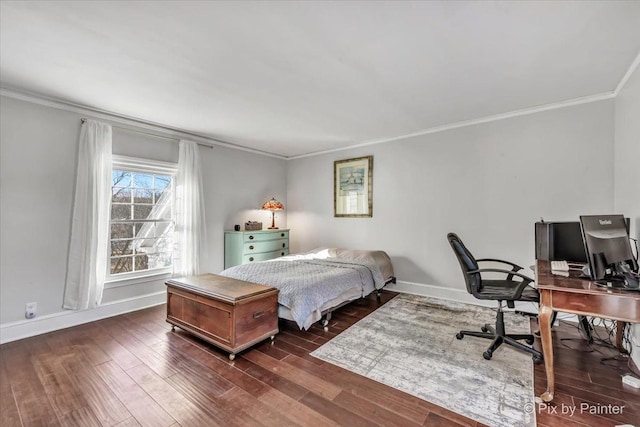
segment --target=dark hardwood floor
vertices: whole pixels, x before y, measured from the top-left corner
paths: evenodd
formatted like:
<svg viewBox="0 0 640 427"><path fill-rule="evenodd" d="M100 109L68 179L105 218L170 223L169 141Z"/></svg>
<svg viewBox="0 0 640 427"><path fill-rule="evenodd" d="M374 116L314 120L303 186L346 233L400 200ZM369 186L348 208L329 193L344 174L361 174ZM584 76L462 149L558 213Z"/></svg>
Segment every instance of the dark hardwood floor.
<svg viewBox="0 0 640 427"><path fill-rule="evenodd" d="M177 329L173 334L165 320L165 306L156 307L6 344L0 346L0 423L1 427L50 425L169 426L368 426L474 426L478 423L417 398L324 362L308 354L377 308L379 304L372 296L346 306L335 312L328 333L315 324L309 331L299 331L293 322L281 321L281 330L273 344L266 342L242 353L231 363L227 354ZM616 362L611 366L600 364L602 354L583 352L588 347L579 340L560 342L559 337L578 337L576 329L563 325L556 330L556 414L549 408L538 408L538 424L546 426L611 426L640 421L640 391L621 386L620 374L627 362ZM612 405L624 405L621 415L592 415L580 409ZM543 368L535 366L535 394L540 394L546 385ZM382 304L391 299L396 293L384 291ZM572 416L561 411L577 408ZM579 348L571 351L565 344Z"/></svg>
<svg viewBox="0 0 640 427"><path fill-rule="evenodd" d="M604 328L597 327L594 333L596 344L589 344L575 325L567 322L560 322L560 326L553 327L554 360L556 388L553 405L547 406L543 404L536 407L538 426L613 426L629 424L640 427L640 389L633 388L622 383L622 374L632 373L628 356L622 356L617 350L605 345L596 343L601 340L610 340ZM535 396L538 396L546 390L546 377L543 365L534 365ZM541 346L538 340L535 345Z"/></svg>

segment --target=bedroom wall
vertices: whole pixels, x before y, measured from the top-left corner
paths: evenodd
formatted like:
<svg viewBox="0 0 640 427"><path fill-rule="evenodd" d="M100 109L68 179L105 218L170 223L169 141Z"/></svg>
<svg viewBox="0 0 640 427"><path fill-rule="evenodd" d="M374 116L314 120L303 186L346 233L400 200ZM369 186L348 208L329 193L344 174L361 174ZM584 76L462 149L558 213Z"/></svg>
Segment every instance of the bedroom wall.
<svg viewBox="0 0 640 427"><path fill-rule="evenodd" d="M80 118L91 115L50 107L3 96L0 100L0 254L0 324L3 342L14 325L28 331L30 322L56 323L59 314L68 312L61 309L65 279L80 124ZM209 250L209 255L203 264L203 271L218 272L223 269L223 231L249 219L267 221L270 213L257 210L270 197L275 196L286 204L286 164L284 160L222 147L208 148L200 146L203 163ZM175 142L128 131L113 129L113 153L159 160L177 162L178 146ZM153 280L141 284L112 287L105 290L103 302L107 304L127 300L127 307L135 308L135 299L164 292L163 280ZM38 302L38 318L24 320L25 302ZM283 228L286 224L286 211L279 214L278 222Z"/></svg>
<svg viewBox="0 0 640 427"><path fill-rule="evenodd" d="M512 260L526 267L534 262L534 222L543 217L547 220L576 220L580 214L610 212L613 208L613 143L614 105L612 99L460 128L443 132L289 161L287 182L288 218L292 251L301 251L324 245L386 250L392 258L399 283L398 288L414 292L465 300L467 296L461 272L446 239L447 232L456 232L477 257L495 257ZM373 219L333 218L333 161L373 154Z"/></svg>
<svg viewBox="0 0 640 427"><path fill-rule="evenodd" d="M637 68L618 95L615 100L615 211L631 218L631 236L640 240L640 72ZM632 356L636 365L640 368L640 325L632 325L633 347Z"/></svg>

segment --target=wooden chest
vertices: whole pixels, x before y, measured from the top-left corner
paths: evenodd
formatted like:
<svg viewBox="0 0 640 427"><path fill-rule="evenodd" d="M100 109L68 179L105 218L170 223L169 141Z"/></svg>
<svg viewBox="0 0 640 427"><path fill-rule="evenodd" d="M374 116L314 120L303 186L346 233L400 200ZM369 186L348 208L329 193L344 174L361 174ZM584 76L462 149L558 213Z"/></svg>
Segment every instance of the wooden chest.
<svg viewBox="0 0 640 427"><path fill-rule="evenodd" d="M218 347L228 351L230 360L235 359L235 354L269 337L273 339L278 332L277 301L278 289L212 274L205 274L169 280L165 283L167 287L167 322L179 327Z"/></svg>

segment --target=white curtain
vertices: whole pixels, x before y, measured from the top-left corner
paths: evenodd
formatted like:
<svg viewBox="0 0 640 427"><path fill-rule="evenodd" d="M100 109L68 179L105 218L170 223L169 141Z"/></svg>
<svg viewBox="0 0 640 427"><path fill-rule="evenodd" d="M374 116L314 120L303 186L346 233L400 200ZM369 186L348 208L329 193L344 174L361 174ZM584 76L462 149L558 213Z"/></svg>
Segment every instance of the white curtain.
<svg viewBox="0 0 640 427"><path fill-rule="evenodd" d="M101 303L107 267L109 236L109 215L111 192L112 154L112 126L91 120L85 120L81 129L71 232L63 308L78 310L95 307Z"/></svg>
<svg viewBox="0 0 640 427"><path fill-rule="evenodd" d="M179 144L179 153L178 170L176 178L176 240L177 246L174 261L174 275L185 276L200 274L200 262L206 255L206 236L204 202L202 180L202 175L198 145L191 141L181 140Z"/></svg>

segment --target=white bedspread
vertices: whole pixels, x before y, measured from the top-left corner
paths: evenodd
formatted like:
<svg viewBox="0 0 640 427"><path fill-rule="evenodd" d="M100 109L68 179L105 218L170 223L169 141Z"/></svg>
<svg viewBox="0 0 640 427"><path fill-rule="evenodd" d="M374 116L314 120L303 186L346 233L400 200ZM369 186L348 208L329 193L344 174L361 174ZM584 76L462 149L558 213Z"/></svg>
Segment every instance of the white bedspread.
<svg viewBox="0 0 640 427"><path fill-rule="evenodd" d="M301 329L309 326L304 323L313 312L318 310L327 302L335 299L347 291L357 289L362 297L383 287L386 279L383 275L382 270L389 274L388 266L382 266L372 257L367 257L361 252L350 258L343 253L341 258L335 258L328 255L336 249L322 249L303 254L291 255L268 261L239 265L223 271L220 275L279 288L278 302L289 309L293 318Z"/></svg>

